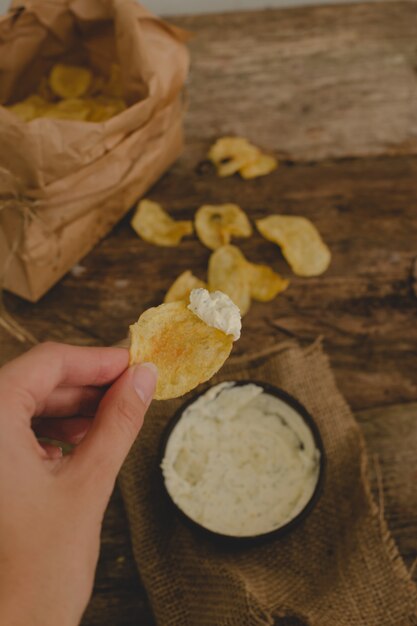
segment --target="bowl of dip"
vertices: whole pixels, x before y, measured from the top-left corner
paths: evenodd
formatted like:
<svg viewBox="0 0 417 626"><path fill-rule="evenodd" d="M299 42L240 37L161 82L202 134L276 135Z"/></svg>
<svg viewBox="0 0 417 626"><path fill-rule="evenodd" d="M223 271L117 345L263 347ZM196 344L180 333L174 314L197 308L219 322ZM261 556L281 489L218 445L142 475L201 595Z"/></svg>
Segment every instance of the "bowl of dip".
<svg viewBox="0 0 417 626"><path fill-rule="evenodd" d="M309 412L294 398L281 389L266 383L254 381L227 381L212 387L186 402L173 416L163 436L161 450L161 469L165 489L169 497L187 521L213 535L231 539L260 539L284 534L300 523L314 507L319 497L324 479L325 454L319 430Z"/></svg>

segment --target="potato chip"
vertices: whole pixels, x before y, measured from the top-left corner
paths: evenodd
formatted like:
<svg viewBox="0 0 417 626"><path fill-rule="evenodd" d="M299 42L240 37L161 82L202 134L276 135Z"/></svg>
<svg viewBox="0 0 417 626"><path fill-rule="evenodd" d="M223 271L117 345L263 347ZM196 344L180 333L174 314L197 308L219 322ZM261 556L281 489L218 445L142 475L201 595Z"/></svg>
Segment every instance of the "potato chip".
<svg viewBox="0 0 417 626"><path fill-rule="evenodd" d="M278 164L277 160L271 156L262 154L254 161L240 168L239 172L243 179L250 179L266 175L270 173L277 168Z"/></svg>
<svg viewBox="0 0 417 626"><path fill-rule="evenodd" d="M126 105L123 100L100 95L93 98L89 98L88 101L90 108L89 121L98 122L103 122L113 117L122 111L126 109Z"/></svg>
<svg viewBox="0 0 417 626"><path fill-rule="evenodd" d="M230 176L238 172L241 168L257 159L261 154L259 150L245 139L240 137L224 137L217 140L213 146L209 149L208 157L216 166L218 175L222 177Z"/></svg>
<svg viewBox="0 0 417 626"><path fill-rule="evenodd" d="M250 294L253 299L262 302L266 302L270 301L287 288L289 284L289 280L283 278L272 270L269 266L261 264L255 264L247 261L250 280Z"/></svg>
<svg viewBox="0 0 417 626"><path fill-rule="evenodd" d="M266 239L279 245L283 255L296 275L308 277L320 275L328 268L331 258L330 250L323 241L315 226L307 219L300 216L274 215L256 221L256 225L259 231Z"/></svg>
<svg viewBox="0 0 417 626"><path fill-rule="evenodd" d="M70 102L70 100L66 101L62 101L58 104L49 106L40 116L43 117L56 119L69 120L86 121L88 118L90 110L88 106L70 108L62 107L60 105L66 102Z"/></svg>
<svg viewBox="0 0 417 626"><path fill-rule="evenodd" d="M137 323L130 326L131 345L130 350L130 364L145 362L153 362L158 367L158 378L155 399L161 400L179 397L211 378L221 367L231 352L234 337L208 325L187 308L187 302L170 302L147 310L140 317Z"/></svg>
<svg viewBox="0 0 417 626"><path fill-rule="evenodd" d="M24 101L6 107L5 108L25 122L31 121L37 117L37 109L33 105L29 104Z"/></svg>
<svg viewBox="0 0 417 626"><path fill-rule="evenodd" d="M13 113L21 119L22 121L27 122L32 120L37 117L37 108L33 104L29 103L24 100L13 105L8 106L4 107L9 111Z"/></svg>
<svg viewBox="0 0 417 626"><path fill-rule="evenodd" d="M161 246L177 246L184 236L192 234L193 230L193 225L192 221L175 221L166 213L158 203L145 199L139 202L136 212L132 219L131 224L136 233L146 241Z"/></svg>
<svg viewBox="0 0 417 626"><path fill-rule="evenodd" d="M22 101L10 106L6 107L8 110L12 112L25 122L30 121L43 114L43 112L47 110L49 103L43 98L37 94L32 94Z"/></svg>
<svg viewBox="0 0 417 626"><path fill-rule="evenodd" d="M47 117L59 119L67 119L84 121L88 119L91 109L91 107L86 100L78 98L69 98L71 99L62 100L55 104L50 104L45 110L42 115L43 117Z"/></svg>
<svg viewBox="0 0 417 626"><path fill-rule="evenodd" d="M90 70L84 67L61 64L55 64L52 69L49 76L49 85L54 93L64 99L73 98L77 98L86 94L90 86L92 79L92 74Z"/></svg>
<svg viewBox="0 0 417 626"><path fill-rule="evenodd" d="M213 252L210 258L208 268L208 282L210 291L218 290L226 293L239 308L242 316L246 314L250 307L250 274L247 262L245 258L238 248L232 245L226 245L219 248Z"/></svg>
<svg viewBox="0 0 417 626"><path fill-rule="evenodd" d="M189 301L189 295L193 289L202 288L207 288L206 284L201 280L194 276L189 269L178 276L167 292L164 299L165 303L177 301Z"/></svg>
<svg viewBox="0 0 417 626"><path fill-rule="evenodd" d="M229 203L221 205L204 205L199 208L195 216L195 224L196 232L201 242L209 248L214 250L221 246L229 243L232 236L237 237L249 237L252 233L252 228L246 215L238 205Z"/></svg>
<svg viewBox="0 0 417 626"><path fill-rule="evenodd" d="M89 105L87 100L80 98L68 98L70 99L61 100L55 105L58 110L71 112L75 112L89 110Z"/></svg>

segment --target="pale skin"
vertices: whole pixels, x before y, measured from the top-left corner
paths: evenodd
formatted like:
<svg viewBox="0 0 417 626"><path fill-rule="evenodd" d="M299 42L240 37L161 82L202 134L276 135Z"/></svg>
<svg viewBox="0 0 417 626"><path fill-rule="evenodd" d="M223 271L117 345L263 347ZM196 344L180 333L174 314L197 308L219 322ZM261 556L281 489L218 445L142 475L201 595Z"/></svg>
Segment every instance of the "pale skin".
<svg viewBox="0 0 417 626"><path fill-rule="evenodd" d="M102 519L119 470L142 425L144 416L154 393L157 372L151 363L128 367L128 351L120 348L85 348L48 343L38 346L0 369L0 624L18 626L76 626L80 621L91 594L99 550ZM39 443L38 437L48 437L76 445L73 451L64 457L60 448Z"/></svg>

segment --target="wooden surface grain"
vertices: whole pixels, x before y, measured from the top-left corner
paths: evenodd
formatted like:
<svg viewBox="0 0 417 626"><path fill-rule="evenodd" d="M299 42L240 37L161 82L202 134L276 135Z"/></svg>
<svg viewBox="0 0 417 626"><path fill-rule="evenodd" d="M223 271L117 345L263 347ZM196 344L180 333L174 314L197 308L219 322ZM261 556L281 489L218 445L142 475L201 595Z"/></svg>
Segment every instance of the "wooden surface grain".
<svg viewBox="0 0 417 626"><path fill-rule="evenodd" d="M290 335L306 345L322 334L340 388L354 410L367 440L374 493L383 507L390 529L409 568L417 557L417 337L416 311L417 295L417 97L417 13L414 1L203 16L175 20L194 32L186 130L187 140L185 153L148 194L180 218L190 218L202 203L238 202L253 219L275 212L306 215L316 224L334 255L329 271L319 278L305 279L294 277L275 246L256 236L239 244L250 260L268 263L292 281L289 289L270 304L254 304L244 321L244 333L236 348L236 354L265 347ZM41 340L50 339L83 345L112 344L124 336L128 325L147 307L160 303L167 288L179 273L190 268L203 279L210 253L191 237L174 250L153 247L134 236L127 217L70 273L35 306L10 295L5 299L10 310ZM102 550L94 594L82 625L146 626L154 623L132 559L127 525L119 492L115 491L104 522ZM252 181L218 178L204 157L211 142L221 134L243 134L282 158L281 167L270 176ZM0 357L2 363L27 349L0 331Z"/></svg>

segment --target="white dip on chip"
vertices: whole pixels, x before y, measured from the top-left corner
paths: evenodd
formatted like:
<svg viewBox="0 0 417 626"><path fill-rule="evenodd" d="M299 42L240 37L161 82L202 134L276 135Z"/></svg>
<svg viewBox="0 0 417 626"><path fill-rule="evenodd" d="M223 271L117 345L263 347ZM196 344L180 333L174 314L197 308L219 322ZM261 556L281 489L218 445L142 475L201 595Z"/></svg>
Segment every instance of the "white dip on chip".
<svg viewBox="0 0 417 626"><path fill-rule="evenodd" d="M208 325L216 328L228 335L233 335L235 341L239 339L241 328L241 317L239 309L227 295L220 291L215 291L211 293L206 289L202 288L192 289L190 296L190 300L189 309Z"/></svg>
<svg viewBox="0 0 417 626"><path fill-rule="evenodd" d="M255 384L238 385L228 382L213 387L187 407L169 437L162 463L162 468L167 490L174 502L191 519L210 530L229 536L257 536L281 527L295 517L306 505L313 494L318 480L320 453L316 446L311 430L297 411L280 399L268 393Z"/></svg>

